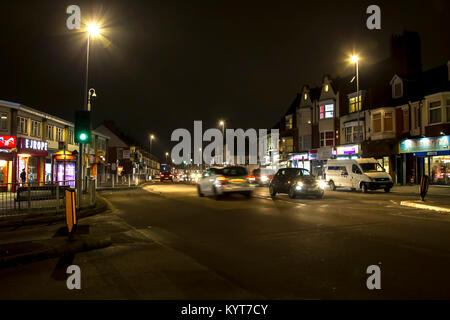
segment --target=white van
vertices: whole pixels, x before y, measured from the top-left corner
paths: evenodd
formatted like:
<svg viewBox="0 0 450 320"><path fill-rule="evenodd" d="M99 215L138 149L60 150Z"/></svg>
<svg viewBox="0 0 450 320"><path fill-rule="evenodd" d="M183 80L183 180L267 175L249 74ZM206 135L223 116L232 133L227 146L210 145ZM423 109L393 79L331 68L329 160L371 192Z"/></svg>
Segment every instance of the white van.
<svg viewBox="0 0 450 320"><path fill-rule="evenodd" d="M326 176L326 180L329 185L331 190L334 190L338 187L351 188L352 190L361 189L365 192L369 190L384 189L385 192L389 192L393 185L392 178L374 158L359 158L361 159L347 160L341 160L331 159L327 161Z"/></svg>

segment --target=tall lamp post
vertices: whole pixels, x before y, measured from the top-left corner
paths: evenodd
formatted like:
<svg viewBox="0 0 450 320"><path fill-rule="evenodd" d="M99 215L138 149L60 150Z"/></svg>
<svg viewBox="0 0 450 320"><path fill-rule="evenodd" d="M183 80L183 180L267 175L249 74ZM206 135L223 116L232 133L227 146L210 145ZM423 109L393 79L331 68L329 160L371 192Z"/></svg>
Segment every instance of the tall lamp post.
<svg viewBox="0 0 450 320"><path fill-rule="evenodd" d="M148 137L150 137L150 154L152 151L152 142L154 138L154 135L152 134Z"/></svg>
<svg viewBox="0 0 450 320"><path fill-rule="evenodd" d="M222 165L225 161L226 157L224 157L226 153L225 146L226 148L225 140L226 142L225 137L225 123L222 119L221 121L220 119L219 124L222 128L222 134L224 143L223 144L222 161Z"/></svg>
<svg viewBox="0 0 450 320"><path fill-rule="evenodd" d="M352 55L351 58L351 62L356 64L356 80L357 92L357 96L356 105L358 109L358 140L360 143L363 138L361 135L360 116L360 112L361 108L360 101L359 82L359 57L355 55Z"/></svg>
<svg viewBox="0 0 450 320"><path fill-rule="evenodd" d="M98 25L94 24L88 24L86 28L87 36L86 66L85 89L84 110L90 111L90 102L91 90L88 90L89 68L90 39L92 35L94 37L100 34L100 29ZM81 200L82 186L83 176L85 176L84 171L84 152L85 144L80 143L79 150L79 159L78 192L78 205L81 206ZM95 90L93 90L93 94L95 94Z"/></svg>

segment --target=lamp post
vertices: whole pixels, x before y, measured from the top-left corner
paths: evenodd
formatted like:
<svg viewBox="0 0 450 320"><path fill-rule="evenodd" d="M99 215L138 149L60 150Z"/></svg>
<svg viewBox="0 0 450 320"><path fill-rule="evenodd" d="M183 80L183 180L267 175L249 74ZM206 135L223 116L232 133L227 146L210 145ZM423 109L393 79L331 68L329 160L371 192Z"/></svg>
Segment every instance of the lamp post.
<svg viewBox="0 0 450 320"><path fill-rule="evenodd" d="M154 136L152 133L150 136L150 154L152 151L152 142L154 138Z"/></svg>
<svg viewBox="0 0 450 320"><path fill-rule="evenodd" d="M94 88L90 88L92 89L89 89L88 94L88 98L87 111L91 111L91 97L96 97L96 93Z"/></svg>
<svg viewBox="0 0 450 320"><path fill-rule="evenodd" d="M357 92L357 96L356 105L358 109L358 140L359 142L364 138L362 137L361 136L360 116L361 105L360 107L360 103L359 80L359 57L355 55L351 56L351 62L356 64L356 80Z"/></svg>
<svg viewBox="0 0 450 320"><path fill-rule="evenodd" d="M224 162L226 158L224 160L224 156L226 151L225 135L224 130L225 123L222 119L221 121L220 119L219 124L222 128L223 143L223 148L222 159L222 163Z"/></svg>
<svg viewBox="0 0 450 320"><path fill-rule="evenodd" d="M169 152L167 152L165 153L166 159L166 164L168 164L168 158Z"/></svg>
<svg viewBox="0 0 450 320"><path fill-rule="evenodd" d="M91 90L88 90L89 68L90 39L92 35L94 37L100 34L100 28L95 24L88 24L86 28L87 36L86 66L85 89L84 110L90 111L90 102ZM80 143L79 148L80 152L79 153L79 158L78 191L78 204L81 208L81 201L82 185L83 177L85 176L84 171L84 152L85 144ZM95 90L93 89L93 95L95 95Z"/></svg>

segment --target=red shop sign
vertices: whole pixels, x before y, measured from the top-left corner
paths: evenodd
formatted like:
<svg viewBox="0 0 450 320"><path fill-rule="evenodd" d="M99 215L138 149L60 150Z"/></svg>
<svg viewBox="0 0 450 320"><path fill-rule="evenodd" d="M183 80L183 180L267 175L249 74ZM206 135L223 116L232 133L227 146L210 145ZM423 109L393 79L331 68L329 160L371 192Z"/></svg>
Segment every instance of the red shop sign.
<svg viewBox="0 0 450 320"><path fill-rule="evenodd" d="M14 136L6 136L0 135L0 147L12 148L16 147L16 137Z"/></svg>

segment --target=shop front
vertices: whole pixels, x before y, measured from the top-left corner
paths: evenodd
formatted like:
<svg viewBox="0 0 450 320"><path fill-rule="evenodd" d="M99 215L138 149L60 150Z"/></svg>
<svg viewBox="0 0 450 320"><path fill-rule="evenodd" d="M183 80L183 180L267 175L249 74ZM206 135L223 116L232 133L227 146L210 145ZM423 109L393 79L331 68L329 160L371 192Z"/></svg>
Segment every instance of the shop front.
<svg viewBox="0 0 450 320"><path fill-rule="evenodd" d="M416 139L407 139L401 141L399 146L400 154L404 155L404 160L407 161L407 156L412 156L413 158L414 172L416 184L420 182L420 178L424 175L428 175L430 178L430 184L450 185L450 150L449 146L450 136L441 136L439 137L428 137Z"/></svg>
<svg viewBox="0 0 450 320"><path fill-rule="evenodd" d="M366 141L362 143L362 155L366 158L375 158L380 165L384 168L386 172L390 174L395 184L396 183L403 184L404 179L396 169L402 163L397 163L400 158L398 155L398 140L394 139L384 139L380 140L376 140Z"/></svg>
<svg viewBox="0 0 450 320"><path fill-rule="evenodd" d="M77 159L76 155L71 152L67 150L62 150L55 153L52 157L53 179L52 181L57 183L60 185L68 185L73 188L75 187L76 175L76 169Z"/></svg>
<svg viewBox="0 0 450 320"><path fill-rule="evenodd" d="M17 144L16 137L12 136L4 136L0 135L0 191L3 192L12 190L12 185L14 182L13 167L14 169L14 162L16 154L16 150Z"/></svg>
<svg viewBox="0 0 450 320"><path fill-rule="evenodd" d="M25 183L26 184L41 185L45 184L45 160L48 155L47 142L25 138L19 138L18 141L17 150L15 180L16 181L21 184ZM20 176L22 172L25 172L25 181L23 182Z"/></svg>
<svg viewBox="0 0 450 320"><path fill-rule="evenodd" d="M331 146L326 146L328 147L323 147L316 149L312 149L309 154L310 156L311 166L311 170L312 174L318 177L324 177L325 175L325 171L327 163L327 160L332 158L336 156L336 152L335 148Z"/></svg>
<svg viewBox="0 0 450 320"><path fill-rule="evenodd" d="M290 165L290 167L295 168L300 168L307 169L309 172L311 169L309 157L309 153L300 153L302 154L297 154L291 155L289 159Z"/></svg>
<svg viewBox="0 0 450 320"><path fill-rule="evenodd" d="M354 144L356 145L347 145L337 146L336 149L336 158L339 159L356 159L360 157L361 157L361 149L359 144Z"/></svg>

